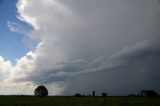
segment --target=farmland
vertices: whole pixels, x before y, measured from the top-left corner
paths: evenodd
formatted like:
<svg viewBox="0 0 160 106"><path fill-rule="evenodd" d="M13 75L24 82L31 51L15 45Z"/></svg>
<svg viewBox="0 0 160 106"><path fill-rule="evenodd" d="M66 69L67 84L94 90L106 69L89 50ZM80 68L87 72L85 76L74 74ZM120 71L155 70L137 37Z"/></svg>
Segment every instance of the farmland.
<svg viewBox="0 0 160 106"><path fill-rule="evenodd" d="M160 97L45 97L21 96L1 96L0 99L0 106L160 106Z"/></svg>

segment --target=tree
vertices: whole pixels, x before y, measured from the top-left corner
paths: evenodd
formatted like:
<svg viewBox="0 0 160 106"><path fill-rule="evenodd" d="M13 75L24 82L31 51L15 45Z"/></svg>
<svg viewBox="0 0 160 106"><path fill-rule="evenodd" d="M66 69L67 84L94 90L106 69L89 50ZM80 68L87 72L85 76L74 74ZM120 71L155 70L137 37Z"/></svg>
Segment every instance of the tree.
<svg viewBox="0 0 160 106"><path fill-rule="evenodd" d="M48 91L45 86L41 85L42 86L39 86L35 89L34 94L36 96L43 97L48 96Z"/></svg>
<svg viewBox="0 0 160 106"><path fill-rule="evenodd" d="M150 90L141 90L141 93L140 91L139 96L146 96L151 97L158 96L158 93L154 92L156 91Z"/></svg>
<svg viewBox="0 0 160 106"><path fill-rule="evenodd" d="M92 95L95 96L95 91L93 91Z"/></svg>
<svg viewBox="0 0 160 106"><path fill-rule="evenodd" d="M107 95L104 91L102 94L102 97L107 97Z"/></svg>
<svg viewBox="0 0 160 106"><path fill-rule="evenodd" d="M78 93L77 94L76 92L75 97L81 97L82 95Z"/></svg>

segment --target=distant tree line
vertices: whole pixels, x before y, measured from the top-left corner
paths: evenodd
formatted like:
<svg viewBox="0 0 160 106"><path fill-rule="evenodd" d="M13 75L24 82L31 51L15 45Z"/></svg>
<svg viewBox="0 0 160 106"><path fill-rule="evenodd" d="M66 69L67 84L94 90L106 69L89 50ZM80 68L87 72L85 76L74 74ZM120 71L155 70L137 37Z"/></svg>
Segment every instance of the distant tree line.
<svg viewBox="0 0 160 106"><path fill-rule="evenodd" d="M73 96L78 97L82 97L86 96L86 95L82 95L78 93L77 93ZM107 97L108 96L107 93L103 92L102 92L101 96L103 97ZM94 94L97 92L93 91L92 94L93 97L97 96ZM90 95L88 95L88 96L92 96Z"/></svg>
<svg viewBox="0 0 160 106"><path fill-rule="evenodd" d="M159 94L153 90L142 90L137 94L131 94L127 95L132 97L134 96L138 96L145 97L143 96L148 97L154 97L159 96ZM42 85L38 86L34 91L34 95L39 97L43 97L48 96L48 91L46 87ZM79 93L77 93L73 96L78 97L83 97L88 96L86 95L82 95ZM107 93L103 92L102 92L101 96L103 97L107 97L108 96ZM96 96L96 92L94 90L92 93L93 98L94 97ZM87 95L89 96L91 96L91 95Z"/></svg>
<svg viewBox="0 0 160 106"><path fill-rule="evenodd" d="M137 94L130 94L127 96L135 96L148 97L155 97L159 96L159 94L153 90L142 90Z"/></svg>

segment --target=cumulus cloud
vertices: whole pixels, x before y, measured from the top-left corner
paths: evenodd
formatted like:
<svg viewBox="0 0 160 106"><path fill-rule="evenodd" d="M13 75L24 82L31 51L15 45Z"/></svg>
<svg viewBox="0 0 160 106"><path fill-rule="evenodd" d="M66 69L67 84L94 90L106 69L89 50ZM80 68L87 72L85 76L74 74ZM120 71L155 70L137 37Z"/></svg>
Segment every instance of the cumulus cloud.
<svg viewBox="0 0 160 106"><path fill-rule="evenodd" d="M69 95L77 92L88 93L94 90L99 92L106 91L111 94L120 95L143 89L154 89L160 92L160 86L157 86L159 78L158 77L160 68L158 64L160 59L159 36L159 25L160 21L159 17L160 5L158 4L158 0L152 1L148 0L132 1L124 0L120 1L116 0L87 0L83 1L67 0L18 0L17 7L19 15L17 17L21 20L33 26L33 31L29 34L41 40L34 51L28 52L25 56L18 60L16 66L11 66L9 77L7 79L8 82L21 83L28 83L34 86L40 84L46 84L49 88L55 90L50 94L67 94ZM12 27L9 28L13 29L17 28L14 23L10 23Z"/></svg>
<svg viewBox="0 0 160 106"><path fill-rule="evenodd" d="M10 61L5 61L4 58L0 56L0 81L2 81L7 78L10 72L10 70L12 66Z"/></svg>

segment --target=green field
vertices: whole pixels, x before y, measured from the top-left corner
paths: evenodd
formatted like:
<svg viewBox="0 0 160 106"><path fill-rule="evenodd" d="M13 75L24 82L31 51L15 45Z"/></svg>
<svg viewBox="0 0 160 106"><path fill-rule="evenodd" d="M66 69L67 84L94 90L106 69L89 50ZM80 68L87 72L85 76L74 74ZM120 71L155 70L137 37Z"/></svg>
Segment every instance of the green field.
<svg viewBox="0 0 160 106"><path fill-rule="evenodd" d="M14 97L0 97L0 106L160 106L160 97L43 97L45 98L37 97L16 97L12 96Z"/></svg>

